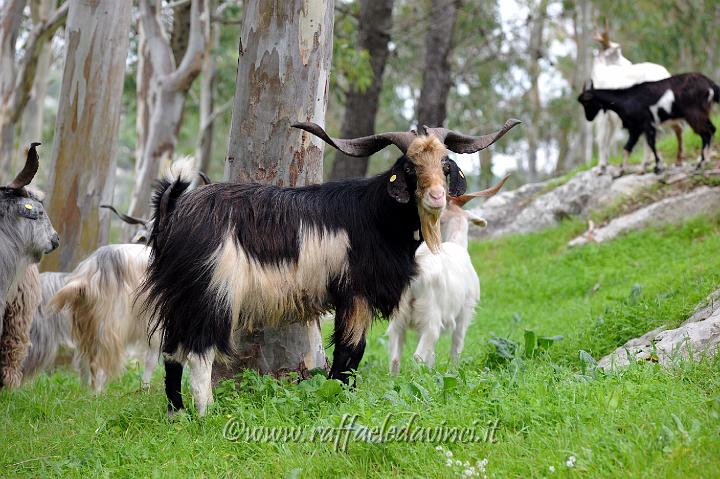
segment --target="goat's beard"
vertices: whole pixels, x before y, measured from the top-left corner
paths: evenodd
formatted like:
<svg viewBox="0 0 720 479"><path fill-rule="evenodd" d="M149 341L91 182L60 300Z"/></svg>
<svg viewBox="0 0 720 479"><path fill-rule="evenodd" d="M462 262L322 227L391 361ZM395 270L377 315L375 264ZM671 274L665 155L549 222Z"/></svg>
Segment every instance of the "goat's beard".
<svg viewBox="0 0 720 479"><path fill-rule="evenodd" d="M441 210L436 211L428 211L419 206L418 210L420 222L420 226L423 239L432 253L438 253L442 242L440 223Z"/></svg>

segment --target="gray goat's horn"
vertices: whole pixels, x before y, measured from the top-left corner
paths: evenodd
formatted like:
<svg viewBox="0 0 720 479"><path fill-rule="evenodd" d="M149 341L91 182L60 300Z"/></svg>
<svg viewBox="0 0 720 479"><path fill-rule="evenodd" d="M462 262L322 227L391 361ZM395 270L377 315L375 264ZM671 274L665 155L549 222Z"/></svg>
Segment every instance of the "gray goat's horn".
<svg viewBox="0 0 720 479"><path fill-rule="evenodd" d="M33 179L39 168L39 156L36 150L37 145L38 146L42 144L38 142L32 142L27 150L27 155L26 162L22 170L10 184L8 184L8 188L19 190L28 185Z"/></svg>
<svg viewBox="0 0 720 479"><path fill-rule="evenodd" d="M445 144L448 149L456 153L474 153L488 147L501 138L511 129L522 122L516 119L508 119L501 129L493 133L477 137L467 135L451 130L444 128L427 128L428 132L433 134Z"/></svg>
<svg viewBox="0 0 720 479"><path fill-rule="evenodd" d="M206 185L212 184L212 181L208 175L202 171L198 171L198 174L205 186Z"/></svg>
<svg viewBox="0 0 720 479"><path fill-rule="evenodd" d="M349 139L336 139L329 136L321 126L311 122L304 122L291 125L292 127L301 129L307 131L320 138L338 150L350 156L359 157L367 157L391 144L395 144L404 154L412 142L417 136L412 132L388 132L359 138Z"/></svg>
<svg viewBox="0 0 720 479"><path fill-rule="evenodd" d="M117 211L112 205L103 204L99 206L110 210L114 213L123 221L129 224L136 225L146 225L147 220L136 218Z"/></svg>

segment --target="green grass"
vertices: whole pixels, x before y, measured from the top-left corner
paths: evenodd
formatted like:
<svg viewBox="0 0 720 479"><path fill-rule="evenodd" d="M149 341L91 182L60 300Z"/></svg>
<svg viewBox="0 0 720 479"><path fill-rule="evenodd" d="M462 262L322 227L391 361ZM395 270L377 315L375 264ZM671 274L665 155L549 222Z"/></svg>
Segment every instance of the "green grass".
<svg viewBox="0 0 720 479"><path fill-rule="evenodd" d="M455 371L448 366L449 339L441 340L436 371L417 368L410 359L416 338L410 337L400 377L388 377L383 323L374 326L354 391L318 376L299 384L246 373L236 386L228 381L215 390L217 402L205 419L191 414L167 420L161 374L156 375L150 392L139 391L139 370L133 369L96 399L69 372L43 376L17 391L0 393L0 476L139 477L229 476L246 477L459 477L464 467L446 466L446 450L457 460L473 464L487 457L487 477L720 477L720 390L719 359L707 359L666 370L654 364L642 364L613 375L593 373L592 364L580 360L580 349L598 358L629 339L661 324L676 325L720 283L720 219L700 218L679 226L636 232L604 244L569 250L563 245L585 227L578 221L566 222L553 230L470 245L483 289L478 315L468 334L462 364ZM345 450L335 451L332 443L234 442L223 439L223 427L230 418L256 426L338 426L344 414L356 416L355 426L381 426L389 413L392 426L406 424L414 414L413 427L486 425L497 422L495 442L445 443L439 452L435 443L372 443L351 441ZM521 343L526 329L545 336L562 335L563 339L530 359L520 349L503 363L488 343L493 336ZM572 455L577 460L571 469L565 464Z"/></svg>

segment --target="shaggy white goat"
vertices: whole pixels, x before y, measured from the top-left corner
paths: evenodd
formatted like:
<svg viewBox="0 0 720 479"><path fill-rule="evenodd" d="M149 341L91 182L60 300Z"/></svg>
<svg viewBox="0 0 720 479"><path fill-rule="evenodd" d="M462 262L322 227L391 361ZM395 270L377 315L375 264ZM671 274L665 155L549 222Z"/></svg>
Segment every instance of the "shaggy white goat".
<svg viewBox="0 0 720 479"><path fill-rule="evenodd" d="M416 253L418 273L402 297L397 311L392 317L387 333L389 337L390 372L396 375L399 371L406 330L410 328L418 332L420 337L414 356L415 360L433 368L435 360L435 346L442 333L452 334L451 357L456 364L463 349L465 336L480 297L479 279L467 251L469 222L481 227L487 226L485 220L462 208L471 198L495 195L507 180L507 176L495 186L489 189L449 199L441 218L442 235L444 239L438 254L432 254L425 243L421 244Z"/></svg>
<svg viewBox="0 0 720 479"><path fill-rule="evenodd" d="M601 44L601 49L594 59L591 76L594 88L603 89L617 89L626 88L639 83L661 80L669 77L671 73L664 67L654 63L646 62L634 64L624 57L619 44L609 40L608 24L606 23L604 32L596 34L595 39ZM599 174L605 174L612 146L617 143L618 133L622 127L622 123L616 113L609 111L600 111L595 121L596 127L595 139L598 146L599 158ZM682 159L682 125L678 122L673 122L668 125L674 130L678 140L678 150L676 164L680 164ZM651 152L646 145L644 152L642 171L644 171L651 158Z"/></svg>
<svg viewBox="0 0 720 479"><path fill-rule="evenodd" d="M89 367L90 383L96 392L101 391L108 380L122 373L128 349L134 347L144 355L144 369L142 381L144 387L148 386L154 369L159 360L159 336L153 335L149 344L147 336L148 319L134 302L134 295L142 280L149 260L150 249L146 245L132 244L102 246L81 263L68 277L65 284L50 301L50 309L57 312L66 307L71 319L72 336L78 350Z"/></svg>

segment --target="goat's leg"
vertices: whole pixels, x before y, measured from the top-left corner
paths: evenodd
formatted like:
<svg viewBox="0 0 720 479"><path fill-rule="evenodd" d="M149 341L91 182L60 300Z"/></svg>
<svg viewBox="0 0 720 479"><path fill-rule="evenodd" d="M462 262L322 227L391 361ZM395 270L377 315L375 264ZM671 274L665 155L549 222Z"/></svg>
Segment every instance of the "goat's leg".
<svg viewBox="0 0 720 479"><path fill-rule="evenodd" d="M214 360L215 352L213 347L202 353L188 353L188 365L190 369L190 385L199 417L205 415L207 406L213 403L213 398L211 384L212 365Z"/></svg>
<svg viewBox="0 0 720 479"><path fill-rule="evenodd" d="M663 167L662 162L657 152L655 140L656 140L656 132L655 128L651 126L645 132L645 134L647 145L651 150L655 158L655 166L653 170L655 174L659 174L663 171ZM646 165L643 162L642 173L646 172L645 171Z"/></svg>
<svg viewBox="0 0 720 479"><path fill-rule="evenodd" d="M684 154L683 147L682 131L683 131L681 124L678 122L674 122L671 126L676 136L677 142L677 152L675 165L679 167L682 166L683 158Z"/></svg>
<svg viewBox="0 0 720 479"><path fill-rule="evenodd" d="M614 130L613 120L608 112L600 112L596 126L596 140L598 144L599 166L598 175L601 175L605 173L607 168L610 151L610 147Z"/></svg>
<svg viewBox="0 0 720 479"><path fill-rule="evenodd" d="M462 310L457 319L455 329L452 336L451 355L453 361L456 365L459 363L459 359L464 347L464 341L468 327L475 313L475 309L474 306L465 306Z"/></svg>
<svg viewBox="0 0 720 479"><path fill-rule="evenodd" d="M640 137L641 133L640 131L632 130L629 133L629 137L623 149L624 157L622 166L617 177L622 176L628 168L629 157L633 149Z"/></svg>
<svg viewBox="0 0 720 479"><path fill-rule="evenodd" d="M142 389L149 389L152 376L154 370L158 363L159 359L159 353L158 349L151 346L145 351L144 358L144 368L142 378Z"/></svg>
<svg viewBox="0 0 720 479"><path fill-rule="evenodd" d="M330 373L331 378L340 380L347 384L352 371L356 370L363 356L366 344L365 336L372 320L372 312L363 298L354 298L350 306L338 306L336 310L335 327L333 335L333 340L335 347L333 357L333 362Z"/></svg>
<svg viewBox="0 0 720 479"><path fill-rule="evenodd" d="M182 362L174 359L170 354L164 353L165 381L165 390L168 401L167 413L168 411L168 417L184 409L181 391L183 368Z"/></svg>
<svg viewBox="0 0 720 479"><path fill-rule="evenodd" d="M400 319L396 319L391 322L388 329L389 343L390 374L397 375L400 370L400 363L404 344L406 328L405 329L405 324L401 324L402 320Z"/></svg>
<svg viewBox="0 0 720 479"><path fill-rule="evenodd" d="M428 368L432 368L434 366L435 358L435 347L440 335L440 329L435 325L439 325L441 321L439 317L432 317L429 322L425 324L425 329L421 332L420 337L414 356L416 362L425 364Z"/></svg>

